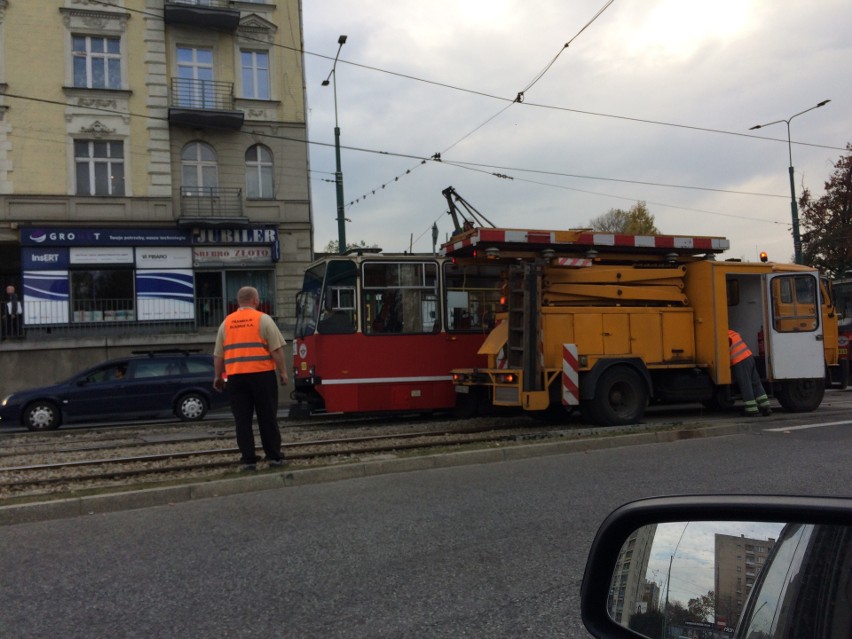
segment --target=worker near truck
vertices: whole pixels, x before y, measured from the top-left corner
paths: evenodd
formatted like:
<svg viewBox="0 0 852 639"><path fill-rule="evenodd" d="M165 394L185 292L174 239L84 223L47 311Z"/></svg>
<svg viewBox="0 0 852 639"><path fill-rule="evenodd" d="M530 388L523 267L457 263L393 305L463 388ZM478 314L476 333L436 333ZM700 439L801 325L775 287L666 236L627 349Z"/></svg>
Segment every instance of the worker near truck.
<svg viewBox="0 0 852 639"><path fill-rule="evenodd" d="M731 368L740 390L744 403L742 414L749 417L761 415L768 416L772 414L769 399L763 387L755 365L753 355L747 345L738 332L729 328L728 335Z"/></svg>

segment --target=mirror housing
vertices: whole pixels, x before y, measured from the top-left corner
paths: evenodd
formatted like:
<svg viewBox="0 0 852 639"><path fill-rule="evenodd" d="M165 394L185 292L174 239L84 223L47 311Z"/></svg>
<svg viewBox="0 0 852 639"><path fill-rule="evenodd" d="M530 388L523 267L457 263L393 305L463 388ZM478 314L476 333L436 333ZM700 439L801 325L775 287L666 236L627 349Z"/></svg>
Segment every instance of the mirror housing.
<svg viewBox="0 0 852 639"><path fill-rule="evenodd" d="M646 499L629 503L613 511L602 523L591 546L581 589L581 612L584 625L593 636L599 639L644 639L642 635L619 624L610 616L607 605L614 572L623 545L632 534L642 527L661 523L710 521L727 522L739 521L758 522L791 522L820 525L852 526L852 498L738 495L675 496Z"/></svg>

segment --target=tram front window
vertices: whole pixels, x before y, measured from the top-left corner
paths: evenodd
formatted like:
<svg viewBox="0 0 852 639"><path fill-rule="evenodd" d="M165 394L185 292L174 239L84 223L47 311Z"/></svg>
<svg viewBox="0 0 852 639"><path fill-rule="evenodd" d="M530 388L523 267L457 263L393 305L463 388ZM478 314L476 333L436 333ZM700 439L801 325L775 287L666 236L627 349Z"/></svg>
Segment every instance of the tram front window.
<svg viewBox="0 0 852 639"><path fill-rule="evenodd" d="M295 337L302 338L311 335L315 332L317 324L320 306L319 301L326 268L326 264L324 263L306 271L301 292L297 294L296 303L296 316Z"/></svg>
<svg viewBox="0 0 852 639"><path fill-rule="evenodd" d="M322 334L343 334L355 332L356 310L355 306L356 266L351 260L333 260L329 262L322 296L321 313L318 325L318 332Z"/></svg>

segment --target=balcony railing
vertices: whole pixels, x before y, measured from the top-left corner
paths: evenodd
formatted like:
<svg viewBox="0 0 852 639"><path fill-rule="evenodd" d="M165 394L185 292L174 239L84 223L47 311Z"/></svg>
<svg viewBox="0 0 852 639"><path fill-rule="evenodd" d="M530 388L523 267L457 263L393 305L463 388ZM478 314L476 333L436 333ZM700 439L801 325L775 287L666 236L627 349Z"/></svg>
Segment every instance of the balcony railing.
<svg viewBox="0 0 852 639"><path fill-rule="evenodd" d="M238 188L206 187L199 187L181 187L181 198L180 217L222 218L244 218L242 190Z"/></svg>
<svg viewBox="0 0 852 639"><path fill-rule="evenodd" d="M229 0L167 0L164 4L164 17L166 24L181 24L204 28L210 28L233 31L239 26L240 14L239 10L233 9Z"/></svg>
<svg viewBox="0 0 852 639"><path fill-rule="evenodd" d="M197 127L207 126L232 129L240 129L245 117L243 112L235 108L235 101L232 82L179 78L172 78L170 94L169 122L174 124Z"/></svg>

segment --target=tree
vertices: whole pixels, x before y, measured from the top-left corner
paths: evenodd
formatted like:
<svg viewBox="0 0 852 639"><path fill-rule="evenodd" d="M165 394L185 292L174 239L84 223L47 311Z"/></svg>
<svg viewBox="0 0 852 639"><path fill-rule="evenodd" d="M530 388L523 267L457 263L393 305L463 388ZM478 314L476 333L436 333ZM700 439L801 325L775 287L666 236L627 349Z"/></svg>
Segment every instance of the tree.
<svg viewBox="0 0 852 639"><path fill-rule="evenodd" d="M694 621L706 621L713 618L715 613L715 593L711 590L705 595L701 595L688 601L687 607L689 612L694 616Z"/></svg>
<svg viewBox="0 0 852 639"><path fill-rule="evenodd" d="M803 259L805 263L816 267L822 272L830 277L839 277L852 268L852 143L848 143L846 148L849 153L840 157L834 167L834 173L825 184L822 197L814 198L809 189L805 188L799 200L800 216L803 231L802 236Z"/></svg>
<svg viewBox="0 0 852 639"><path fill-rule="evenodd" d="M370 248L375 249L380 248L375 244L368 246L365 241L362 240L358 242L347 242L347 250L362 248ZM338 254L339 240L330 240L327 244L322 252Z"/></svg>
<svg viewBox="0 0 852 639"><path fill-rule="evenodd" d="M654 217L649 211L644 201L639 201L627 211L620 209L612 209L607 213L590 220L591 229L604 232L644 235L660 234L654 223Z"/></svg>

